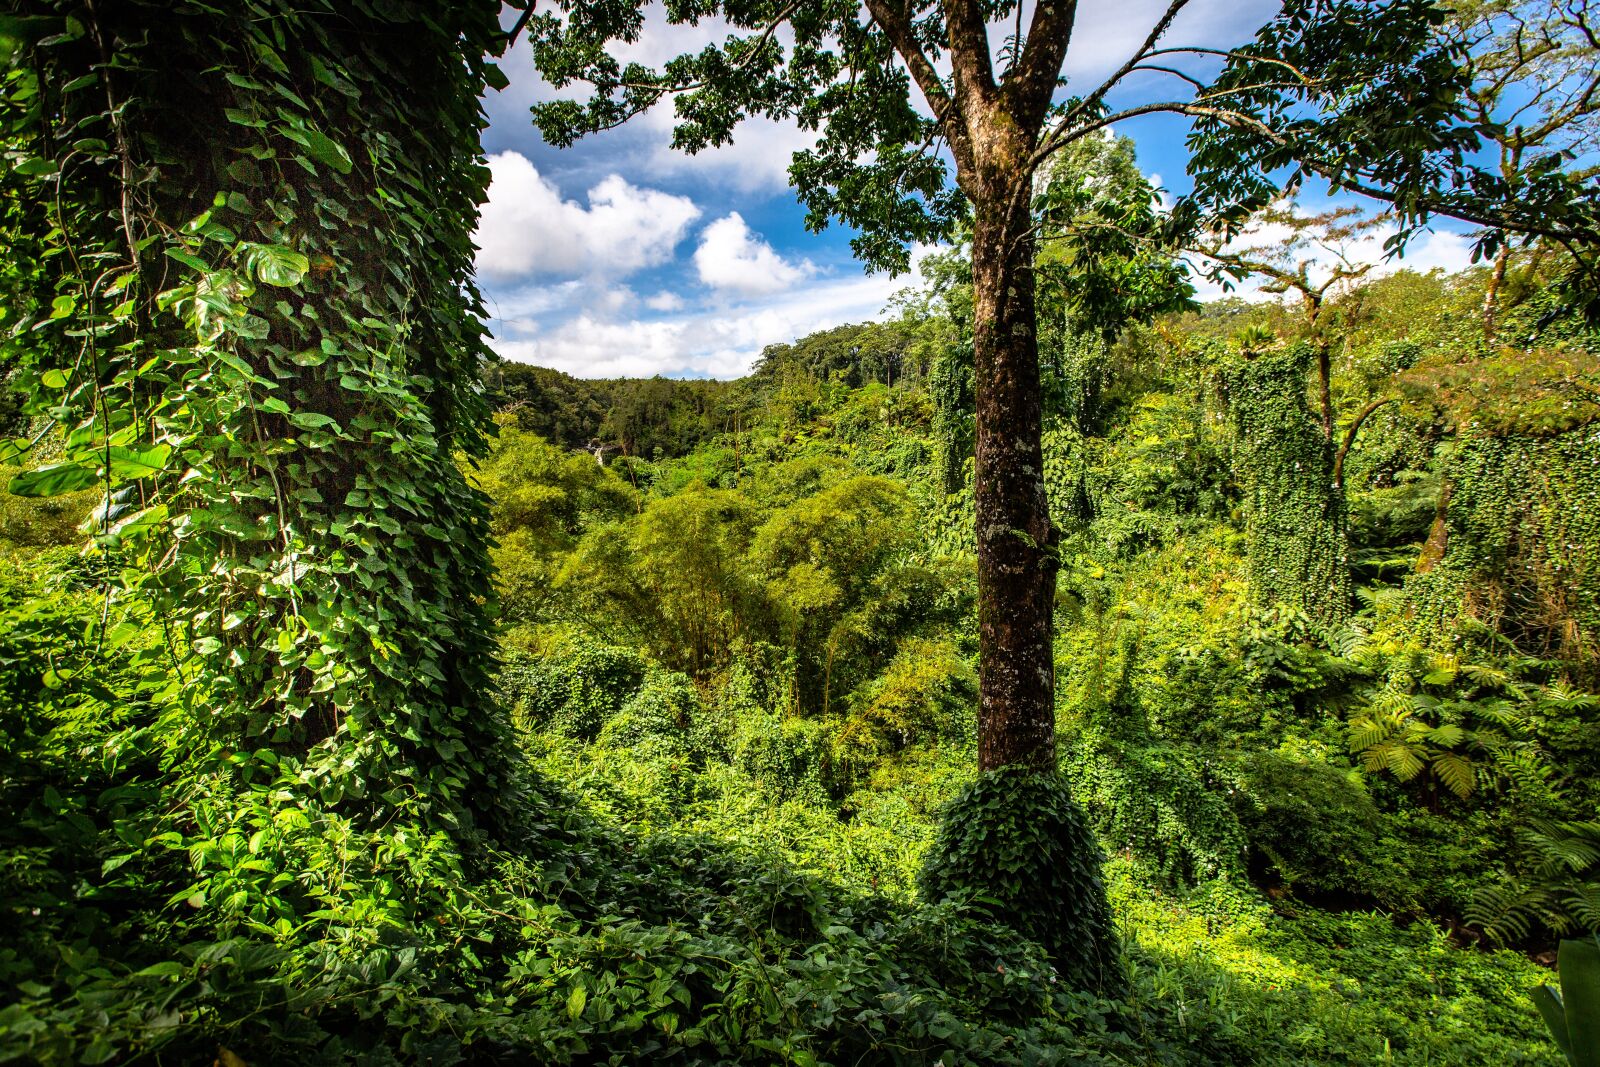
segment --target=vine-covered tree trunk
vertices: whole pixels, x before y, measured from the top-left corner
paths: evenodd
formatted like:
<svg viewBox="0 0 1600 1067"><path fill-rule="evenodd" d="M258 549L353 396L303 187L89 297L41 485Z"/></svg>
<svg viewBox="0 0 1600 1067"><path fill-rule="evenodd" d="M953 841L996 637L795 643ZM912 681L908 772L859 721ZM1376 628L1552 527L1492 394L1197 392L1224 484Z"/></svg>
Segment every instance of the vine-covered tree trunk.
<svg viewBox="0 0 1600 1067"><path fill-rule="evenodd" d="M1263 607L1285 602L1323 625L1338 625L1348 617L1352 595L1347 542L1347 513L1344 494L1335 471L1335 450L1307 402L1307 373L1316 357L1311 345L1303 344L1249 359L1232 369L1227 376L1230 413L1240 440L1240 456L1247 481L1249 570L1252 595Z"/></svg>
<svg viewBox="0 0 1600 1067"><path fill-rule="evenodd" d="M480 452L488 412L476 384L485 350L481 309L472 280L472 231L488 178L479 143L485 54L499 38L497 3L248 0L219 8L198 2L33 0L9 5L27 31L33 96L18 92L0 115L9 147L30 161L7 175L20 201L54 205L50 216L30 219L42 279L57 301L18 371L36 409L73 426L65 467L22 486L38 491L100 483L106 504L100 542L163 615L175 692L160 731L191 807L174 832L197 851L229 834L253 834L260 869L307 870L326 836L356 832L376 869L410 855L411 873L394 893L415 908L440 888L423 858L450 855L436 840L468 844L497 809L501 734L487 707L492 653L486 502L459 471L456 457ZM233 877L213 899L229 917L294 917L313 901L260 877Z"/></svg>
<svg viewBox="0 0 1600 1067"><path fill-rule="evenodd" d="M1053 609L1058 563L1044 482L1041 437L1042 412L1030 219L1025 212L1019 220L994 200L978 205L973 242L976 431L975 496L979 583L980 665L979 759L981 771L1016 765L1055 769L1054 722Z"/></svg>

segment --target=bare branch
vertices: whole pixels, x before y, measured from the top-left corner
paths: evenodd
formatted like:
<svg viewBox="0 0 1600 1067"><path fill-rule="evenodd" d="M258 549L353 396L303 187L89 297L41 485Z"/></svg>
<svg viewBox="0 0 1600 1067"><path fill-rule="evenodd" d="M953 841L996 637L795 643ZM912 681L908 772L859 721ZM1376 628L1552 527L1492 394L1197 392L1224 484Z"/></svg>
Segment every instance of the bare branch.
<svg viewBox="0 0 1600 1067"><path fill-rule="evenodd" d="M1082 99L1057 122L1040 146L1045 155L1054 150L1050 145L1075 123L1080 115L1087 114L1099 107L1107 94L1139 63L1150 56L1156 45L1169 28L1176 17L1191 0L1170 0L1169 5L1139 48L1122 66L1087 96Z"/></svg>

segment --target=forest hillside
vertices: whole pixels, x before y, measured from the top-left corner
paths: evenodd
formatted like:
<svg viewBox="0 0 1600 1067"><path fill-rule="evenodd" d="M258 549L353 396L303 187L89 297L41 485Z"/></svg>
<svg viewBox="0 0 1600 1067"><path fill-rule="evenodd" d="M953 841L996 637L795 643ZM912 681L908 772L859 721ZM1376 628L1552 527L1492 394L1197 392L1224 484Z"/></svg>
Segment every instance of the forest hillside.
<svg viewBox="0 0 1600 1067"><path fill-rule="evenodd" d="M1098 88L1064 79L1075 24L1106 5L934 2L671 4L3 0L0 4L0 945L0 1064L275 1064L1292 1065L1600 1063L1600 191L1592 159L1600 34L1581 3L1515 0L1441 8L1426 0L1284 0L1225 49L1194 43L1175 0ZM817 136L787 170L811 232L834 220L866 267L917 271L881 315L768 346L738 380L579 378L498 357L480 277L489 95L512 84L498 59L543 78L530 117L551 153L672 104L676 150L726 148L743 119L785 120ZM1151 114L1182 123L1186 193L1165 196L1118 127ZM691 29L715 15L728 36L652 67L630 49L657 23ZM1430 226L1446 227L1475 264L1454 272L1405 269ZM1132 100L1147 76L1173 79L1178 91Z"/></svg>
<svg viewBox="0 0 1600 1067"><path fill-rule="evenodd" d="M557 1058L678 1043L734 1055L766 1027L831 1059L904 1039L954 1049L978 1063L1070 1045L1107 1061L1557 1063L1526 993L1544 979L1556 936L1596 926L1596 669L1600 382L1586 327L1549 314L1534 272L1501 329L1524 344L1484 346L1482 270L1454 276L1400 272L1341 292L1328 311L1337 433L1321 431L1312 344L1293 303L1222 300L1059 355L1050 365L1045 472L1065 536L1057 647L1061 768L1102 852L1131 1000L1055 1002L1044 1033L1004 1019L1048 988L1026 942L1000 951L990 978L968 970L989 886L961 890L925 911L940 812L974 780L974 660L969 377L950 293L920 292L893 321L844 327L770 349L748 379L584 381L514 364L489 370L498 428L486 458L464 466L489 496L501 621L495 677L532 793L570 812L519 892L550 885L553 900L513 921L518 996L558 998L539 1030ZM129 685L151 634L132 612L99 637L95 566L75 550L89 493L6 505L10 690L39 703L29 770L7 780L29 817L11 829L18 906L36 905L31 951L129 928L103 889L74 901L59 879L119 870L109 774L153 741ZM27 953L10 957L16 987L38 998L10 1010L14 1048L49 1049L48 986ZM151 997L195 997L225 941L142 981ZM640 865L665 862L677 882L639 896ZM499 903L467 897L458 904L492 929ZM123 1020L126 1041L163 1036L139 1014Z"/></svg>

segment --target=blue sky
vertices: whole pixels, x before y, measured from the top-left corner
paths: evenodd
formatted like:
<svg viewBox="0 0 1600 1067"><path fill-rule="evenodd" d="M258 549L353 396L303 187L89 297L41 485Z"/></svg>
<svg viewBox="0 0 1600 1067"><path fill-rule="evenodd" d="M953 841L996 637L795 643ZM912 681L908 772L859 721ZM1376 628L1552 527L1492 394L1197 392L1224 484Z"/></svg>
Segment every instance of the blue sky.
<svg viewBox="0 0 1600 1067"><path fill-rule="evenodd" d="M484 140L495 176L479 230L478 276L489 303L495 347L508 359L550 366L584 377L667 375L733 377L745 373L763 347L837 324L880 317L891 295L917 279L867 275L850 255L848 231L838 226L810 235L785 175L792 152L809 140L794 126L756 119L741 128L733 145L691 157L671 150L671 105L561 151L544 144L527 113L530 103L555 94L537 75L525 45L501 61L512 87L484 99L490 125ZM1095 84L1131 54L1165 7L1165 0L1082 0L1066 72L1075 83ZM1166 37L1166 44L1223 47L1246 40L1277 7L1276 0L1193 0ZM1134 137L1144 169L1175 193L1185 188L1184 121L1154 115L1125 123L1116 132ZM655 64L725 35L722 23L674 28L653 11L645 32L625 57ZM1467 263L1469 243L1456 233L1440 232L1413 244L1406 266L1457 269ZM1162 88L1157 75L1141 75L1122 91L1124 102L1153 99ZM1376 259L1379 236L1367 251Z"/></svg>

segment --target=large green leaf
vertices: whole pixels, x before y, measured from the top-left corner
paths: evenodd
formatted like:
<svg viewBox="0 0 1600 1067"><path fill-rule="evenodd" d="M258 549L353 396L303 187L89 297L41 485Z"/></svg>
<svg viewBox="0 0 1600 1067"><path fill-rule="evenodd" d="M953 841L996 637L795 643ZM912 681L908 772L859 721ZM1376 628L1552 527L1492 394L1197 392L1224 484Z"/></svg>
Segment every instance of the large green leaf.
<svg viewBox="0 0 1600 1067"><path fill-rule="evenodd" d="M95 468L74 463L55 463L17 475L9 482L8 490L15 495L29 497L53 497L87 488L97 483L99 476Z"/></svg>
<svg viewBox="0 0 1600 1067"><path fill-rule="evenodd" d="M1600 941L1592 938L1585 940L1564 940L1560 945L1558 963L1567 1033L1570 1044L1569 1058L1574 1067L1600 1067Z"/></svg>
<svg viewBox="0 0 1600 1067"><path fill-rule="evenodd" d="M263 245L256 248L253 255L253 268L258 279L266 284L278 287L289 287L299 284L310 268L309 259L303 254L279 245Z"/></svg>
<svg viewBox="0 0 1600 1067"><path fill-rule="evenodd" d="M307 151L314 159L331 167L340 174L349 174L353 168L352 160L344 147L316 129L308 127L300 131Z"/></svg>
<svg viewBox="0 0 1600 1067"><path fill-rule="evenodd" d="M21 458L30 450L33 442L22 438L0 439L0 464L9 464L14 463Z"/></svg>
<svg viewBox="0 0 1600 1067"><path fill-rule="evenodd" d="M1567 1030L1564 1008L1560 995L1554 987L1549 985L1541 985L1532 991L1531 998L1539 1011L1557 1045L1571 1063L1572 1059L1571 1044Z"/></svg>
<svg viewBox="0 0 1600 1067"><path fill-rule="evenodd" d="M107 450L108 469L113 478L120 481L150 477L164 470L172 451L171 445L159 444L140 448L124 446L110 446Z"/></svg>

